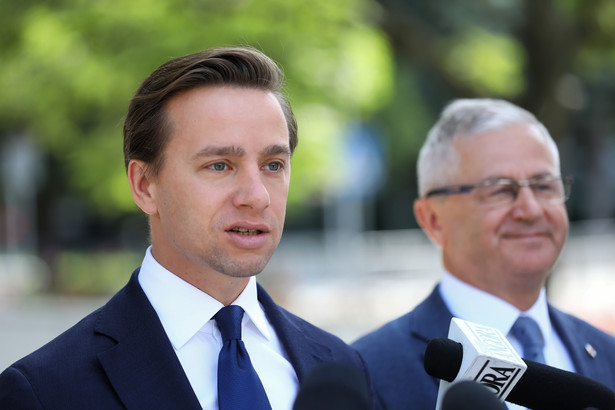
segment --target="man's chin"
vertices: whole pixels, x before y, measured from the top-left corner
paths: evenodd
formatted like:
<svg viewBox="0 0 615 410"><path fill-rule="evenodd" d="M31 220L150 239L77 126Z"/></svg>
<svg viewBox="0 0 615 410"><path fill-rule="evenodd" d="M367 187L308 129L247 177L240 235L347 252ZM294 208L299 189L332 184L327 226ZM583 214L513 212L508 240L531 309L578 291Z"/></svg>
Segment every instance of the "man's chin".
<svg viewBox="0 0 615 410"><path fill-rule="evenodd" d="M270 258L262 256L258 258L246 258L236 259L231 262L221 266L221 272L229 276L239 278L243 278L255 276L259 274L264 270L268 263Z"/></svg>
<svg viewBox="0 0 615 410"><path fill-rule="evenodd" d="M509 265L516 276L521 279L530 282L535 282L540 283L544 282L552 269L553 261L539 261L517 260L516 263L513 262Z"/></svg>

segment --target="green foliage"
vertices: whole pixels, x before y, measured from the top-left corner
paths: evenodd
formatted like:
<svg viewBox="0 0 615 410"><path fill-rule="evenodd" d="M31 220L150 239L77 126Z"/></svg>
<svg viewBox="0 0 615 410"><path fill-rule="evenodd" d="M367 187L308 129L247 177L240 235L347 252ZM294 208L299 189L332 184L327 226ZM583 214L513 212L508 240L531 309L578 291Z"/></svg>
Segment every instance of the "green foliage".
<svg viewBox="0 0 615 410"><path fill-rule="evenodd" d="M503 0L462 3L452 0L417 2L390 0L314 0L307 2L280 0L128 0L53 0L49 1L9 0L0 4L0 139L16 134L31 135L46 154L47 173L44 200L52 202L54 196L66 195L83 199L95 215L111 219L137 211L129 193L122 158L122 119L135 88L154 68L171 58L213 46L248 45L259 48L279 62L287 76L287 90L299 121L299 146L293 159L289 215L320 204L328 192L342 185L343 134L352 122L372 122L383 133L387 164L386 192L405 192L413 182L416 156L425 135L444 105L453 98L483 96L510 99L535 112L556 135L572 134L579 124L613 123L609 101L615 64L615 3L607 0L564 0L557 2ZM560 100L571 77L579 86L569 99L579 102L571 105ZM579 128L578 142L595 141ZM594 156L600 153L600 144L589 144ZM387 213L387 197L381 201L383 213Z"/></svg>
<svg viewBox="0 0 615 410"><path fill-rule="evenodd" d="M483 29L473 28L451 40L450 50L445 57L446 61L445 69L465 82L480 94L487 96L499 95L504 98L513 98L519 95L525 88L523 71L525 56L522 48L518 41L507 35L496 34Z"/></svg>
<svg viewBox="0 0 615 410"><path fill-rule="evenodd" d="M108 294L116 292L128 281L129 272L139 266L143 257L142 253L118 252L89 252L85 253L71 252L64 252L57 255L57 263L54 268L58 272L54 289L63 293L84 294Z"/></svg>
<svg viewBox="0 0 615 410"><path fill-rule="evenodd" d="M171 58L213 46L250 45L262 50L280 63L287 75L287 90L299 118L300 144L293 162L294 181L289 201L291 213L294 205L319 195L328 188L333 164L340 160L337 141L343 125L356 116L368 115L386 103L392 83L391 57L386 39L379 30L366 22L374 7L366 0L292 2L279 0L256 1L170 0L147 1L141 0L58 0L51 2L1 2L0 7L0 60L0 136L23 131L34 137L58 169L49 169L48 190L76 192L98 212L111 216L137 210L130 197L123 166L121 124L130 97L141 81L156 67Z"/></svg>

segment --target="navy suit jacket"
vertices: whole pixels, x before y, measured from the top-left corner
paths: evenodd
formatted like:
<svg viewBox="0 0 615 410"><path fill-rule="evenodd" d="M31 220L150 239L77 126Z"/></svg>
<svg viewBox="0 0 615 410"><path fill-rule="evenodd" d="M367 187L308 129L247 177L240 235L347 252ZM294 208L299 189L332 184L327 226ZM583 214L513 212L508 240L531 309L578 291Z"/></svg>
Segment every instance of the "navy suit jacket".
<svg viewBox="0 0 615 410"><path fill-rule="evenodd" d="M7 368L0 376L0 409L21 409L180 409L185 410L201 408L159 319L137 280L138 268L126 286L115 295L107 304L91 314L49 343ZM300 382L312 368L324 362L335 362L359 368L368 380L364 364L357 352L336 337L308 323L278 306L262 288L258 285L258 298L288 355Z"/></svg>
<svg viewBox="0 0 615 410"><path fill-rule="evenodd" d="M436 285L432 293L412 311L386 324L380 328L364 336L352 344L362 355L367 365L372 381L374 392L381 407L388 410L401 409L431 410L435 409L439 380L430 376L425 372L423 364L425 350L430 340L439 337L447 337L452 314L447 308ZM615 390L615 338L593 327L584 321L562 312L549 305L549 311L551 322L566 348L578 373L602 383L610 388ZM593 358L586 350L586 344L590 344L597 354Z"/></svg>

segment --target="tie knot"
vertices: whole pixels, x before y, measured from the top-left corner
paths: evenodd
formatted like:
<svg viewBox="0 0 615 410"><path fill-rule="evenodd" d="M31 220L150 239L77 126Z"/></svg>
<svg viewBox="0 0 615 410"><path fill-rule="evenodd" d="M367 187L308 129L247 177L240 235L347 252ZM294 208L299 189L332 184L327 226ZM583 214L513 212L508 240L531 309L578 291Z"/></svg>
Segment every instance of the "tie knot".
<svg viewBox="0 0 615 410"><path fill-rule="evenodd" d="M525 316L520 316L514 324L511 330L511 332L520 342L524 351L524 356L531 356L524 358L536 361L542 356L542 350L544 346L544 340L540 329L536 321L529 317Z"/></svg>
<svg viewBox="0 0 615 410"><path fill-rule="evenodd" d="M241 340L241 324L244 312L244 311L240 306L234 305L230 305L224 307L217 312L214 318L220 330L223 342L226 342L230 340Z"/></svg>

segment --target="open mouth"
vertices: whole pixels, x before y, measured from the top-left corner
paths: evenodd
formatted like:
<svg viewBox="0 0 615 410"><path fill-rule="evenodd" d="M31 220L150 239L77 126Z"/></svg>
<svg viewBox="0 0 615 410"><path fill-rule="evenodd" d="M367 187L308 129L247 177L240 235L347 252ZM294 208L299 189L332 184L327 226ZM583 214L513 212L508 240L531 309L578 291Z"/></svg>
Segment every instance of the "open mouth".
<svg viewBox="0 0 615 410"><path fill-rule="evenodd" d="M246 236L252 236L261 234L264 231L259 230L243 228L233 228L228 231L241 235Z"/></svg>

